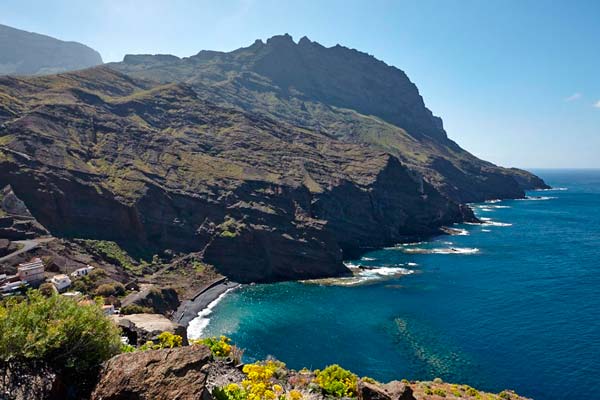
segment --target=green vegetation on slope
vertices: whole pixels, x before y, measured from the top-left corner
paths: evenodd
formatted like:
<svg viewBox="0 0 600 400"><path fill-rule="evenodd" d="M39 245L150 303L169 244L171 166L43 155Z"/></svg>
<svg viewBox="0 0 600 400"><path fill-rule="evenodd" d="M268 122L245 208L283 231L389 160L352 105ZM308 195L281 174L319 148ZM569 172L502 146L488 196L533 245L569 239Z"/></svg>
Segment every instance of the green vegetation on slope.
<svg viewBox="0 0 600 400"><path fill-rule="evenodd" d="M0 302L0 361L4 363L15 362L41 362L69 376L85 378L103 362L119 352L120 342L119 330L104 314L97 304L79 304L75 300L55 294L46 297L36 290L28 291L27 299L9 298Z"/></svg>

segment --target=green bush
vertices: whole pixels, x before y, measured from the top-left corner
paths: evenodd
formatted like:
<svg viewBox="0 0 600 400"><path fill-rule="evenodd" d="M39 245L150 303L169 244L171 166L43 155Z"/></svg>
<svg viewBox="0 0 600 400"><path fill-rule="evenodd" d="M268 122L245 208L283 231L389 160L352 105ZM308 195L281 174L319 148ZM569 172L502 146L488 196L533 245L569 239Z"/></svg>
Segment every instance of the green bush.
<svg viewBox="0 0 600 400"><path fill-rule="evenodd" d="M446 397L446 392L442 389L438 389L440 388L433 390L433 394L443 397Z"/></svg>
<svg viewBox="0 0 600 400"><path fill-rule="evenodd" d="M126 291L124 286L118 282L113 283L108 283L102 284L97 287L95 291L96 295L105 297L114 296L120 296L124 295Z"/></svg>
<svg viewBox="0 0 600 400"><path fill-rule="evenodd" d="M120 313L126 315L131 314L152 313L153 311L152 307L147 307L141 306L137 304L131 304L121 308Z"/></svg>
<svg viewBox="0 0 600 400"><path fill-rule="evenodd" d="M336 397L356 397L357 393L357 376L349 371L344 369L337 364L326 367L323 371L316 370L315 372L316 376L315 381L323 390L327 394Z"/></svg>
<svg viewBox="0 0 600 400"><path fill-rule="evenodd" d="M40 361L59 371L86 376L90 371L99 367L101 363L119 352L120 344L119 330L103 313L100 307L96 304L81 305L71 299L57 295L46 297L36 290L30 290L26 299L20 302L14 299L8 299L0 304L0 360L5 362L12 361L26 362L33 361Z"/></svg>

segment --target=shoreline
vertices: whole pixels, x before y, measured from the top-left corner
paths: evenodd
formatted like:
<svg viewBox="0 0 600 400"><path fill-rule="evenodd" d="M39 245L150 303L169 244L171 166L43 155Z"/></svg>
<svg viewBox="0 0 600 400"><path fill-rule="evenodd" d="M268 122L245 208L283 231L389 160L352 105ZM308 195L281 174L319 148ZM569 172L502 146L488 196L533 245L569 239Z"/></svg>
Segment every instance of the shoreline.
<svg viewBox="0 0 600 400"><path fill-rule="evenodd" d="M214 301L229 290L239 287L239 283L230 281L226 278L220 278L220 279L207 285L196 294L192 299L182 302L175 314L172 320L177 323L184 326L187 329L191 321L199 316L197 315L204 310Z"/></svg>
<svg viewBox="0 0 600 400"><path fill-rule="evenodd" d="M208 284L202 288L189 300L182 302L172 319L173 321L182 325L188 330L191 321L198 317L200 313L204 311L216 300L230 290L241 286L240 283L229 281L227 277L222 277ZM450 227L446 225L438 228L438 232L424 235L408 235L399 243L411 243L415 241L428 241L440 236L445 236L464 235L461 229ZM353 255L357 258L375 249L382 249L386 247L369 247L356 248ZM457 222L452 225L460 224L486 225L486 221L482 221L475 217L478 222ZM339 276L329 277L318 279L314 281L331 279L333 280L341 278L348 277L348 275L343 275ZM470 203L468 207L478 204L485 204L494 200L484 200L486 201L475 203ZM352 269L347 267L350 273L350 277L357 277L356 273ZM496 199L497 201L514 200L518 200L515 198L508 198L504 199ZM295 282L308 282L308 280L300 280L296 279ZM407 275L411 273L403 273L400 275ZM553 190L551 189L540 189L543 190Z"/></svg>

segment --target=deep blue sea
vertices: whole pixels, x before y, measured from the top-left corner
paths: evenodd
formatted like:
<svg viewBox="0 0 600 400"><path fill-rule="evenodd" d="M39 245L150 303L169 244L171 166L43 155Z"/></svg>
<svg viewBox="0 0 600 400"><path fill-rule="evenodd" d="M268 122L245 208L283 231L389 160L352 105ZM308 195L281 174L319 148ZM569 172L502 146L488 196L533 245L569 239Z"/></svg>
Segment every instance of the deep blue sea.
<svg viewBox="0 0 600 400"><path fill-rule="evenodd" d="M293 283L247 286L226 295L201 322L208 323L202 335L228 334L246 351L245 356L248 361L272 355L294 368L319 368L336 362L361 375L367 375L382 381L401 378L428 380L438 377L494 392L509 388L523 395L537 399L600 399L600 170L537 170L538 174L558 190L531 192L529 200L514 200L473 205L477 215L488 220L486 225L459 225L462 235L437 237L426 243L412 244L371 252L359 260L350 260L350 264L384 268L379 275L376 271L363 272L363 285L353 285L354 281L342 281L335 285Z"/></svg>

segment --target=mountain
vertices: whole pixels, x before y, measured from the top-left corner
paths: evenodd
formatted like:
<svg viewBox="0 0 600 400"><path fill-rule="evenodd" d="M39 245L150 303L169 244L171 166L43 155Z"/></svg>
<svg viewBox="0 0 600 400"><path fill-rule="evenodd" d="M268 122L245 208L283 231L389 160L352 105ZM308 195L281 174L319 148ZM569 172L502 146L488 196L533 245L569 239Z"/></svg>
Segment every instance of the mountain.
<svg viewBox="0 0 600 400"><path fill-rule="evenodd" d="M393 155L410 168L418 172L443 194L460 203L482 201L487 199L523 197L526 189L547 187L541 179L523 170L502 168L473 156L447 137L442 120L427 109L417 89L404 72L367 54L338 45L327 48L304 37L296 44L288 34L270 38L264 43L258 40L248 47L229 52L203 51L194 56L182 59L169 55L127 55L121 63L110 64L111 68L136 77L151 79L160 82L181 82L191 85L200 97L222 106L260 114L320 133L345 142L362 144Z"/></svg>
<svg viewBox="0 0 600 400"><path fill-rule="evenodd" d="M186 83L161 84L131 77L103 66L77 72L34 78L0 77L0 184L10 185L40 223L57 236L115 240L131 250L195 252L225 275L242 282L323 277L348 273L341 260L365 247L386 246L408 238L438 233L441 226L473 218L470 210L445 197L392 154L367 144L343 140L326 132L296 126L268 116L213 104Z"/></svg>
<svg viewBox="0 0 600 400"><path fill-rule="evenodd" d="M51 37L17 29L0 24L0 75L40 75L57 73L86 68L102 64L102 58L98 52L80 43L62 41Z"/></svg>

